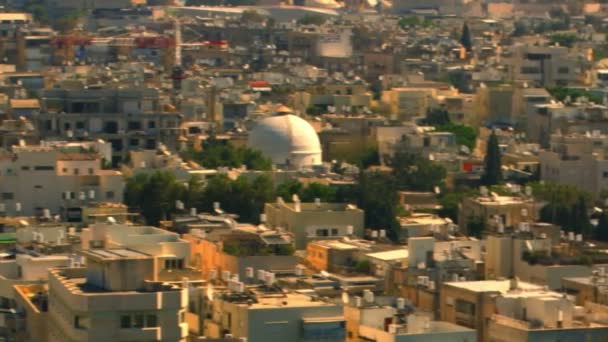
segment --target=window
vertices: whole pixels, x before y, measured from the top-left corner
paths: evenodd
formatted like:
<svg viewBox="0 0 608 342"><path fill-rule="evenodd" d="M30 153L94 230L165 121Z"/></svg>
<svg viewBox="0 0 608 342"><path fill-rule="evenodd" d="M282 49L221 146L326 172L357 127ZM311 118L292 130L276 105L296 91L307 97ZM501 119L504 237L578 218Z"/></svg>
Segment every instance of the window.
<svg viewBox="0 0 608 342"><path fill-rule="evenodd" d="M79 175L79 170L80 169L76 168L74 170L74 175Z"/></svg>
<svg viewBox="0 0 608 342"><path fill-rule="evenodd" d="M22 165L21 170L26 171L30 170L30 167L28 166L23 166Z"/></svg>
<svg viewBox="0 0 608 342"><path fill-rule="evenodd" d="M65 122L67 123L64 123L64 129L66 130L70 130L71 128L71 124L69 122Z"/></svg>
<svg viewBox="0 0 608 342"><path fill-rule="evenodd" d="M128 130L141 130L141 123L138 121L129 121L127 127L128 125Z"/></svg>
<svg viewBox="0 0 608 342"><path fill-rule="evenodd" d="M77 329L86 329L90 328L90 318L85 316L78 316L78 315L74 317L74 327Z"/></svg>
<svg viewBox="0 0 608 342"><path fill-rule="evenodd" d="M158 319L156 313L136 312L131 313L125 313L121 315L120 320L120 327L123 329L128 329L135 328L139 329L149 327L158 327Z"/></svg>
<svg viewBox="0 0 608 342"><path fill-rule="evenodd" d="M123 141L120 139L112 139L108 141L111 143L113 150L118 151L122 151L123 149Z"/></svg>
<svg viewBox="0 0 608 342"><path fill-rule="evenodd" d="M44 187L41 185L35 185L34 188L37 189L41 189Z"/></svg>
<svg viewBox="0 0 608 342"><path fill-rule="evenodd" d="M142 313L138 313L133 316L133 327L138 328L143 328L144 326L144 314Z"/></svg>
<svg viewBox="0 0 608 342"><path fill-rule="evenodd" d="M333 236L337 236L338 234L338 229L334 228L332 229L331 230L331 235Z"/></svg>
<svg viewBox="0 0 608 342"><path fill-rule="evenodd" d="M88 171L89 175L93 175L94 173L94 169L92 168L88 168Z"/></svg>
<svg viewBox="0 0 608 342"><path fill-rule="evenodd" d="M14 194L11 192L4 192L6 193L2 193L2 199L5 200L10 200L14 199Z"/></svg>
<svg viewBox="0 0 608 342"><path fill-rule="evenodd" d="M130 139L129 141L129 145L132 146L138 146L139 144L139 139Z"/></svg>
<svg viewBox="0 0 608 342"><path fill-rule="evenodd" d="M316 236L318 236L327 237L328 235L328 230L326 229L317 229L316 232Z"/></svg>
<svg viewBox="0 0 608 342"><path fill-rule="evenodd" d="M608 171L604 171L603 174L603 178L608 178Z"/></svg>
<svg viewBox="0 0 608 342"><path fill-rule="evenodd" d="M68 169L66 168L62 168L62 172L65 173L69 172L68 171Z"/></svg>
<svg viewBox="0 0 608 342"><path fill-rule="evenodd" d="M120 324L121 328L131 328L131 315L121 315Z"/></svg>
<svg viewBox="0 0 608 342"><path fill-rule="evenodd" d="M183 264L184 266L183 259L168 259L166 260L165 261L165 269L183 269Z"/></svg>
<svg viewBox="0 0 608 342"><path fill-rule="evenodd" d="M558 69L558 73L561 74L568 74L569 72L569 67L559 67Z"/></svg>
<svg viewBox="0 0 608 342"><path fill-rule="evenodd" d="M118 123L114 121L110 121L105 123L104 132L108 134L114 134L118 133Z"/></svg>
<svg viewBox="0 0 608 342"><path fill-rule="evenodd" d="M155 139L150 139L146 140L146 149L156 149L156 143Z"/></svg>
<svg viewBox="0 0 608 342"><path fill-rule="evenodd" d="M522 67L521 69L521 73L524 74L536 74L540 72L540 69L536 67Z"/></svg>
<svg viewBox="0 0 608 342"><path fill-rule="evenodd" d="M43 166L34 166L34 170L39 171L53 171L55 167L51 166L41 165Z"/></svg>
<svg viewBox="0 0 608 342"><path fill-rule="evenodd" d="M150 314L146 315L146 327L158 327L157 316L153 314Z"/></svg>
<svg viewBox="0 0 608 342"><path fill-rule="evenodd" d="M456 312L466 314L471 316L475 315L475 304L467 301L461 300L457 300L456 303Z"/></svg>
<svg viewBox="0 0 608 342"><path fill-rule="evenodd" d="M107 192L106 193L106 199L113 199L114 197L114 193L113 191L109 191Z"/></svg>
<svg viewBox="0 0 608 342"><path fill-rule="evenodd" d="M75 125L76 129L85 129L85 123L81 121L77 121Z"/></svg>
<svg viewBox="0 0 608 342"><path fill-rule="evenodd" d="M156 122L154 121L149 121L148 124L148 128L151 129L155 129L156 127Z"/></svg>

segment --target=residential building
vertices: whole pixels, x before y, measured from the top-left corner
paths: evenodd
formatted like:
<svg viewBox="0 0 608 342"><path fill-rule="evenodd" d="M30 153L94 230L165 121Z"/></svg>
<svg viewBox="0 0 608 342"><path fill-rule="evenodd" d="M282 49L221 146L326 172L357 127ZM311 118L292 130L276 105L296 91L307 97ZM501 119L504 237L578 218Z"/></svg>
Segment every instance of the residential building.
<svg viewBox="0 0 608 342"><path fill-rule="evenodd" d="M478 222L490 228L497 226L490 226L490 223L497 222L498 218L505 227L514 227L521 222L533 222L537 221L542 204L532 198L525 195L520 195L504 196L493 193L488 196L487 189L482 189L482 196L463 198L459 210L458 220L459 229L463 232L467 232L469 223L472 222Z"/></svg>
<svg viewBox="0 0 608 342"><path fill-rule="evenodd" d="M294 239L296 250L305 249L308 242L316 240L331 239L340 239L346 236L363 237L364 221L364 212L355 205L351 204L337 203L323 203L319 201L315 203L303 203L298 199L292 203L287 203L280 199L273 203L266 203L264 211L267 219L267 226L275 228L281 228L294 235Z"/></svg>
<svg viewBox="0 0 608 342"><path fill-rule="evenodd" d="M347 337L346 342L369 341L406 342L422 341L426 342L437 341L472 342L477 341L477 335L475 330L448 322L436 321L427 313L418 311L412 312L415 308L403 298L397 298L391 306L374 303L367 303L364 299L355 297L354 303L347 303L344 308L344 315L346 319Z"/></svg>
<svg viewBox="0 0 608 342"><path fill-rule="evenodd" d="M132 249L138 252L145 253L156 258L155 265L155 279L179 281L182 277L188 277L194 279L201 276L198 272L190 267L190 245L188 241L181 239L179 234L150 226L136 226L109 222L92 224L87 228L83 228L81 234L81 250L88 250L98 248L121 248Z"/></svg>
<svg viewBox="0 0 608 342"><path fill-rule="evenodd" d="M58 147L43 144L39 146L13 146L12 152L0 161L0 184L1 202L0 211L7 215L16 215L20 214L37 216L61 214L66 216L68 212L81 211L81 207L97 201L112 202L121 202L123 197L124 181L123 175L118 171L104 169L102 165L103 161L100 153L85 149L86 144L73 146L66 145Z"/></svg>
<svg viewBox="0 0 608 342"><path fill-rule="evenodd" d="M540 86L544 86L557 84L566 85L578 82L582 80L585 74L585 70L578 60L576 56L570 53L568 47L558 46L542 46L521 45L513 47L513 57L506 63L509 67L510 75L511 79L521 81L527 81Z"/></svg>
<svg viewBox="0 0 608 342"><path fill-rule="evenodd" d="M190 226L199 228L191 228L188 234L184 234L183 238L190 243L190 257L192 267L201 272L204 279L211 279L225 271L242 279L251 278L253 270L261 270L293 273L299 260L294 254L294 249L290 237L283 232L269 229L263 226L241 225L231 226L227 229L218 228L214 229L206 229L196 223Z"/></svg>
<svg viewBox="0 0 608 342"><path fill-rule="evenodd" d="M577 306L566 296L561 293L544 290L526 290L517 285L516 287L495 297L496 313L491 316L487 327L488 341L522 342L543 341L602 341L608 332L608 325L605 320L608 316L608 307L592 303L588 303L583 306Z"/></svg>
<svg viewBox="0 0 608 342"><path fill-rule="evenodd" d="M254 286L248 286L243 289L243 285L237 286L237 291L231 290L221 293L216 293L214 289L209 296L208 302L198 314L203 322L203 329L204 335L210 338L217 338L230 336L247 338L249 342L263 342L271 340L282 341L326 341L331 342L345 341L345 322L342 305L315 299L307 295L283 291L275 286L271 286L272 279L269 279L268 285Z"/></svg>
<svg viewBox="0 0 608 342"><path fill-rule="evenodd" d="M158 281L155 272L155 256L123 248L109 249L93 249L83 252L86 259L86 267L74 268L57 268L49 270L48 313L48 341L126 341L139 340L186 341L188 336L188 324L184 321L188 303L188 289L175 286Z"/></svg>
<svg viewBox="0 0 608 342"><path fill-rule="evenodd" d="M111 143L113 150L111 162L114 166L127 157L129 151L135 149L156 149L161 143L171 150L175 150L177 146L177 138L180 134L181 114L165 111L160 102L158 90L151 88L107 88L81 85L70 87L46 89L41 94L41 111L36 123L40 136L44 139L55 137L87 137L95 139L102 139Z"/></svg>
<svg viewBox="0 0 608 342"><path fill-rule="evenodd" d="M593 133L581 134L571 134L567 135L555 134L551 135L551 145L550 150L544 150L539 153L541 179L562 184L567 184L574 185L584 190L597 195L603 190L608 188L608 163L604 155L607 150L606 141L606 135L594 130Z"/></svg>

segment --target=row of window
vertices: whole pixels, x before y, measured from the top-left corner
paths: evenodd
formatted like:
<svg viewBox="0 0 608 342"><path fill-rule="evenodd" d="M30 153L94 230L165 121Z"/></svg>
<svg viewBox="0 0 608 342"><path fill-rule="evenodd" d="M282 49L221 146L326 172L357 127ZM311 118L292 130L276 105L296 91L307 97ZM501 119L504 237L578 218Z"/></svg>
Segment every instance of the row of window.
<svg viewBox="0 0 608 342"><path fill-rule="evenodd" d="M337 236L338 236L339 232L340 231L336 228L331 228L333 229L316 229L316 236L320 237Z"/></svg>
<svg viewBox="0 0 608 342"><path fill-rule="evenodd" d="M52 171L54 170L54 166L48 165L41 165L37 166L34 166L33 169L35 171ZM28 171L32 169L30 166L23 166L22 165L21 170L26 171Z"/></svg>
<svg viewBox="0 0 608 342"><path fill-rule="evenodd" d="M73 170L73 174L75 175L79 175L80 173L80 169L78 168L74 168ZM88 168L88 174L90 175L94 175L94 173L95 173L93 168ZM62 168L62 173L67 174L68 172L68 168Z"/></svg>
<svg viewBox="0 0 608 342"><path fill-rule="evenodd" d="M14 193L12 192L2 192L0 196L3 200L14 200ZM66 199L76 199L77 193L75 192L69 192L69 196L66 196L66 192L62 192L61 197L61 199L65 200ZM105 198L108 199L114 199L115 195L116 194L112 191L107 191L105 194ZM44 188L40 185L35 185L34 188L39 189Z"/></svg>

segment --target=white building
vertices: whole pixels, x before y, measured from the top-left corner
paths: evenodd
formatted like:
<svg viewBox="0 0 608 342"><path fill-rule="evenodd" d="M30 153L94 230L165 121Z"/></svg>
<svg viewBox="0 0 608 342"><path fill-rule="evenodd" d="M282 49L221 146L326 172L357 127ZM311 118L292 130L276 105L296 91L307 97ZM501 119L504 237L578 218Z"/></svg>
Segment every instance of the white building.
<svg viewBox="0 0 608 342"><path fill-rule="evenodd" d="M262 151L263 154L271 159L274 164L288 167L297 168L322 164L322 151L319 138L313 127L309 123L297 116L286 113L282 113L261 120L257 123L249 134L248 143L249 147Z"/></svg>

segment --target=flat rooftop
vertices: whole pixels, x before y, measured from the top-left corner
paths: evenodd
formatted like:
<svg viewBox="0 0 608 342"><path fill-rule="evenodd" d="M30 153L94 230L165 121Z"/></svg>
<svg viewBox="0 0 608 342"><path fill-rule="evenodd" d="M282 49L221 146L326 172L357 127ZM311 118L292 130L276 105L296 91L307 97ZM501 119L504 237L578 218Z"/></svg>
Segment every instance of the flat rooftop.
<svg viewBox="0 0 608 342"><path fill-rule="evenodd" d="M445 285L473 292L477 292L481 293L486 292L497 292L504 294L510 292L511 284L511 280L483 280L481 281L450 282L443 283ZM524 282L518 281L518 288L521 292L528 291L533 291L536 293L543 290L542 286ZM512 290L515 292L519 290Z"/></svg>
<svg viewBox="0 0 608 342"><path fill-rule="evenodd" d="M132 250L124 248L117 248L115 249L92 249L82 252L86 256L95 258L101 260L110 260L129 259L150 258L151 256L147 254Z"/></svg>
<svg viewBox="0 0 608 342"><path fill-rule="evenodd" d="M380 252L366 254L368 257L384 261L396 261L406 259L409 257L409 250L406 248L400 248L398 249Z"/></svg>

